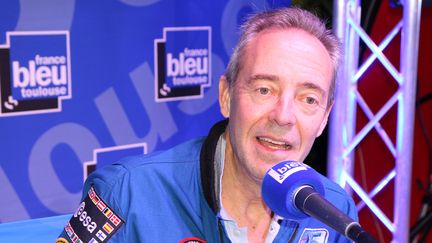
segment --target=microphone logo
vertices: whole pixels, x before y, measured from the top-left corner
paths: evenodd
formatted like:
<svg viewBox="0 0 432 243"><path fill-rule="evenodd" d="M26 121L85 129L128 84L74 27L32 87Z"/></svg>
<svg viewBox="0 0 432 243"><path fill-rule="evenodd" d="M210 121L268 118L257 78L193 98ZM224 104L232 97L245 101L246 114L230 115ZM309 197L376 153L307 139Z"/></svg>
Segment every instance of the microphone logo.
<svg viewBox="0 0 432 243"><path fill-rule="evenodd" d="M287 162L277 164L268 171L268 175L281 184L285 181L285 179L292 175L294 173L301 171L307 170L307 166L302 163L294 161L285 161Z"/></svg>

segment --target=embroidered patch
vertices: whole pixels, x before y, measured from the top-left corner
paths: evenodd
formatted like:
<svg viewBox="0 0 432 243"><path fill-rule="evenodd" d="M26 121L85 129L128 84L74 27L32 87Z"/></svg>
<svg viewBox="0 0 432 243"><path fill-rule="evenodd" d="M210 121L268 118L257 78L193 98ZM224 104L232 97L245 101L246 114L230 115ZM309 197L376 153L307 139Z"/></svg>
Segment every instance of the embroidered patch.
<svg viewBox="0 0 432 243"><path fill-rule="evenodd" d="M206 243L206 241L198 238L196 237L190 237L179 241L179 243Z"/></svg>
<svg viewBox="0 0 432 243"><path fill-rule="evenodd" d="M87 195L81 203L79 207L73 215L69 222L65 227L64 230L73 243L82 242L90 242L94 243L105 242L112 237L113 234L121 227L124 222L103 200L92 187L91 187Z"/></svg>
<svg viewBox="0 0 432 243"><path fill-rule="evenodd" d="M324 228L305 228L300 238L299 243L327 243L329 234L328 230Z"/></svg>
<svg viewBox="0 0 432 243"><path fill-rule="evenodd" d="M57 238L56 243L69 243L65 238L61 237L59 238Z"/></svg>

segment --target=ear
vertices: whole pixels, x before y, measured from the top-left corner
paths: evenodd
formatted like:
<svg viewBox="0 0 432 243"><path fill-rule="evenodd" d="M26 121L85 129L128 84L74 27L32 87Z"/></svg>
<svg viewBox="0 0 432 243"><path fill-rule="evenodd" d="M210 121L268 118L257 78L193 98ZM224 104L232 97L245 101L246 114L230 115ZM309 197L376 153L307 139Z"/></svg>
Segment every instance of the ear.
<svg viewBox="0 0 432 243"><path fill-rule="evenodd" d="M327 107L324 115L324 118L320 125L319 130L316 137L319 137L322 133L327 124L329 115L331 111L333 105L333 101L328 108Z"/></svg>
<svg viewBox="0 0 432 243"><path fill-rule="evenodd" d="M225 76L221 76L220 80L219 81L219 102L221 114L226 118L228 118L230 114L230 89L228 81Z"/></svg>

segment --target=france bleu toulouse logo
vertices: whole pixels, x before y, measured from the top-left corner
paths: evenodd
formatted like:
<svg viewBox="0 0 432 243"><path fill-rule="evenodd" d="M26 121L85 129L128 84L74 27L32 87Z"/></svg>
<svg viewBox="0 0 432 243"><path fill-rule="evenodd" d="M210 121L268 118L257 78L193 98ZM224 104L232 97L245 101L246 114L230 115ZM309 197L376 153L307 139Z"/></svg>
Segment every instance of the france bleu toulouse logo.
<svg viewBox="0 0 432 243"><path fill-rule="evenodd" d="M71 73L70 54L69 31L25 31L23 32L6 32L6 45L0 45L0 116L11 116L44 113L61 111L62 99L71 99Z"/></svg>
<svg viewBox="0 0 432 243"><path fill-rule="evenodd" d="M211 86L211 28L207 26L199 26L195 27L168 27L163 29L163 39L155 39L154 43L155 83L155 101L159 102L197 98L203 97L203 88Z"/></svg>

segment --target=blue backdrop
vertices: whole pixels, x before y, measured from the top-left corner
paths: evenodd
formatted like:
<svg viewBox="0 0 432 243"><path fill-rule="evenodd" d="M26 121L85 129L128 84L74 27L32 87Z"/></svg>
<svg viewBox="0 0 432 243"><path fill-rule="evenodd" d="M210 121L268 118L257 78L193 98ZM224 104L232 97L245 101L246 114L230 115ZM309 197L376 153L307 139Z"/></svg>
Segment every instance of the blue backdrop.
<svg viewBox="0 0 432 243"><path fill-rule="evenodd" d="M218 79L223 72L238 36L238 26L249 12L290 5L290 1L242 0L222 1L204 0L32 0L11 1L1 0L0 5L0 180L0 222L5 222L70 213L76 209L81 196L82 185L88 173L125 156L146 153L167 148L193 137L205 135L213 123L221 119L217 99Z"/></svg>

